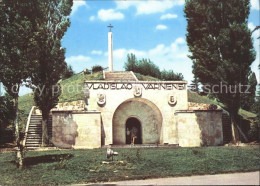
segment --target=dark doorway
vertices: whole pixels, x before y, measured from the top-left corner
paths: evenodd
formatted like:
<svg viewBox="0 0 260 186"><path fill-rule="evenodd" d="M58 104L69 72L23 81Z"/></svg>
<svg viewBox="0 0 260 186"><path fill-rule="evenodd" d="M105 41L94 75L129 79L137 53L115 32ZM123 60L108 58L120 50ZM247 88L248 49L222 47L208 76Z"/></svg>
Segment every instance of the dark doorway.
<svg viewBox="0 0 260 186"><path fill-rule="evenodd" d="M142 139L141 128L141 124L139 120L133 117L129 118L128 118L126 122L126 144L142 144Z"/></svg>

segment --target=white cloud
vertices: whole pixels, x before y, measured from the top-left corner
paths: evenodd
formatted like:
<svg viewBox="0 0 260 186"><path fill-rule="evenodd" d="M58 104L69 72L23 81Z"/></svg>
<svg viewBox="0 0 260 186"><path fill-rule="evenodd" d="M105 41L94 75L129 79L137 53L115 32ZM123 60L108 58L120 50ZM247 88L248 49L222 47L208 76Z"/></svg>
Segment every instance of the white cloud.
<svg viewBox="0 0 260 186"><path fill-rule="evenodd" d="M96 55L102 55L103 52L100 50L93 50L92 49L91 54Z"/></svg>
<svg viewBox="0 0 260 186"><path fill-rule="evenodd" d="M143 51L139 51L134 49L128 49L128 50L123 48L121 49L117 49L113 51L113 56L115 60L125 60L127 55L127 54L131 53L135 54L137 58L145 58L147 56L147 52ZM104 54L107 56L107 53Z"/></svg>
<svg viewBox="0 0 260 186"><path fill-rule="evenodd" d="M127 53L131 53L135 54L137 58L146 58L147 54L145 51L140 51L133 49L131 49L127 51Z"/></svg>
<svg viewBox="0 0 260 186"><path fill-rule="evenodd" d="M136 6L134 7L139 6L137 5L141 3L138 1L115 1L117 8L118 9L127 9L132 6Z"/></svg>
<svg viewBox="0 0 260 186"><path fill-rule="evenodd" d="M159 44L153 48L150 49L145 51L144 50L128 49L122 48L114 50L114 65L115 69L120 70L122 70L127 57L127 54L132 53L136 55L137 59L148 58L161 68L161 70L165 69L168 70L172 70L175 72L182 73L184 76L185 80L191 81L193 79L192 68L192 61L187 57L188 53L188 48L186 42L184 38L177 38L174 42L167 46L163 44ZM103 55L107 56L107 52Z"/></svg>
<svg viewBox="0 0 260 186"><path fill-rule="evenodd" d="M102 9L98 11L98 18L103 21L116 20L120 20L124 19L124 15L120 12L116 12L114 9L110 9L104 10L106 9Z"/></svg>
<svg viewBox="0 0 260 186"><path fill-rule="evenodd" d="M255 10L260 10L259 1L260 0L251 0L251 8Z"/></svg>
<svg viewBox="0 0 260 186"><path fill-rule="evenodd" d="M127 50L125 49L118 49L113 52L113 57L116 59L124 59L127 53Z"/></svg>
<svg viewBox="0 0 260 186"><path fill-rule="evenodd" d="M97 58L92 58L88 56L83 55L80 55L76 56L71 56L66 58L65 60L68 64L72 66L73 69L76 73L81 72L86 68L91 69L91 67L98 64L99 65L101 65L105 67L107 66L107 60L103 59L99 59L100 56L94 56Z"/></svg>
<svg viewBox="0 0 260 186"><path fill-rule="evenodd" d="M92 21L96 20L95 19L95 16L90 16L89 20Z"/></svg>
<svg viewBox="0 0 260 186"><path fill-rule="evenodd" d="M180 37L176 39L174 43L177 44L185 44L185 39L181 37Z"/></svg>
<svg viewBox="0 0 260 186"><path fill-rule="evenodd" d="M70 64L75 63L79 63L80 62L81 63L88 62L92 59L90 57L81 55L77 55L79 56L71 56L67 58L66 57L66 62Z"/></svg>
<svg viewBox="0 0 260 186"><path fill-rule="evenodd" d="M254 30L255 26L252 22L250 22L248 23L248 27L252 32Z"/></svg>
<svg viewBox="0 0 260 186"><path fill-rule="evenodd" d="M156 28L156 30L166 30L168 27L165 25L157 25Z"/></svg>
<svg viewBox="0 0 260 186"><path fill-rule="evenodd" d="M169 9L173 8L175 6L182 5L184 4L184 0L173 0L175 1L169 0L165 0L159 1L149 0L147 1L116 1L117 9L127 9L132 6L136 8L136 13L137 15L146 14L150 14L155 13L164 12Z"/></svg>
<svg viewBox="0 0 260 186"><path fill-rule="evenodd" d="M83 6L87 7L86 1L82 0L74 0L73 3L71 15L73 15L79 8L79 7Z"/></svg>
<svg viewBox="0 0 260 186"><path fill-rule="evenodd" d="M169 14L165 14L160 17L161 20L168 19L173 19L178 17L177 14L173 14L167 13Z"/></svg>

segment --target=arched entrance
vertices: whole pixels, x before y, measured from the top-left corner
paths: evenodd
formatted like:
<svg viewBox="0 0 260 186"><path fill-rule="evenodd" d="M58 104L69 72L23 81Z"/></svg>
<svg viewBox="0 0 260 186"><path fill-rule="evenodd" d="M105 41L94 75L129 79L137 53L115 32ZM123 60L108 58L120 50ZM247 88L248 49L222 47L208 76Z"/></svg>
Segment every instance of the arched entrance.
<svg viewBox="0 0 260 186"><path fill-rule="evenodd" d="M113 117L113 144L129 144L129 139L127 139L127 133L126 135L127 125L132 126L127 123L139 123L141 124L132 124L133 127L135 125L141 129L138 129L140 137L136 139L138 143L145 144L153 144L162 143L162 115L160 111L156 105L150 101L146 99L142 98L130 98L119 105L115 111Z"/></svg>
<svg viewBox="0 0 260 186"><path fill-rule="evenodd" d="M140 121L136 118L135 117L131 117L127 119L126 124L126 144L142 144L142 130Z"/></svg>

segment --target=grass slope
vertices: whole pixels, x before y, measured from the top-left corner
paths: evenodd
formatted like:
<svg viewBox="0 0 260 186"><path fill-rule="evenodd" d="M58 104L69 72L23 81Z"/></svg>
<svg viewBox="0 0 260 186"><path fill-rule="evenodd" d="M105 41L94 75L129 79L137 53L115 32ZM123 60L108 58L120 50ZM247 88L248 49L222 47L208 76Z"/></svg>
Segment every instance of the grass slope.
<svg viewBox="0 0 260 186"><path fill-rule="evenodd" d="M259 171L259 146L233 147L221 147L179 148L121 149L115 149L119 154L115 161L108 164L101 163L106 160L106 149L80 150L45 151L41 152L31 151L26 153L25 160L27 167L23 170L17 169L14 163L14 153L0 153L0 184L65 184L110 181L134 179L141 179L162 177L207 174L212 174L230 172L236 172Z"/></svg>
<svg viewBox="0 0 260 186"><path fill-rule="evenodd" d="M162 81L160 79L150 76L146 76L139 73L134 73L138 80L143 81Z"/></svg>
<svg viewBox="0 0 260 186"><path fill-rule="evenodd" d="M59 102L66 102L85 99L84 98L84 94L82 90L83 90L84 81L89 80L102 80L103 78L103 74L102 72L99 72L91 74L86 74L80 73L82 74L77 74L67 79L60 82L62 89L62 93L60 97L59 98ZM22 130L24 133L27 120L27 118L32 107L33 106L35 105L32 92L31 93L19 97L19 101L20 119L20 127Z"/></svg>
<svg viewBox="0 0 260 186"><path fill-rule="evenodd" d="M215 100L213 100L209 98L206 96L202 96L195 92L193 92L189 90L188 91L188 101L191 102L201 103L210 104L215 104L220 106L223 107L223 104ZM239 111L239 115L246 119L255 118L257 117L257 115L251 112L241 109Z"/></svg>
<svg viewBox="0 0 260 186"><path fill-rule="evenodd" d="M62 93L60 97L59 98L59 102L66 102L80 100L84 99L84 95L83 91L84 81L89 80L103 80L103 72L95 72L97 73L90 74L86 74L80 73L82 74L77 74L65 80L61 81L62 91Z"/></svg>

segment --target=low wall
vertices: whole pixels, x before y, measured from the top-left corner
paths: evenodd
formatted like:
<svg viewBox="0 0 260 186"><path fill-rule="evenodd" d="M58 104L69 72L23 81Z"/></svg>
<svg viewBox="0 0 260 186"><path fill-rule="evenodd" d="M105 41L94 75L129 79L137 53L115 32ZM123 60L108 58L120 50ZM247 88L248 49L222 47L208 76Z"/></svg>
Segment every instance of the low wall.
<svg viewBox="0 0 260 186"><path fill-rule="evenodd" d="M178 131L179 145L182 147L186 147L207 146L215 146L223 144L222 120L222 110L196 110L192 111L186 110L188 111L177 111L175 112L176 120Z"/></svg>
<svg viewBox="0 0 260 186"><path fill-rule="evenodd" d="M101 117L100 112L96 111L52 111L52 118L53 123L52 132L52 141L55 146L61 148L97 148L101 147Z"/></svg>

